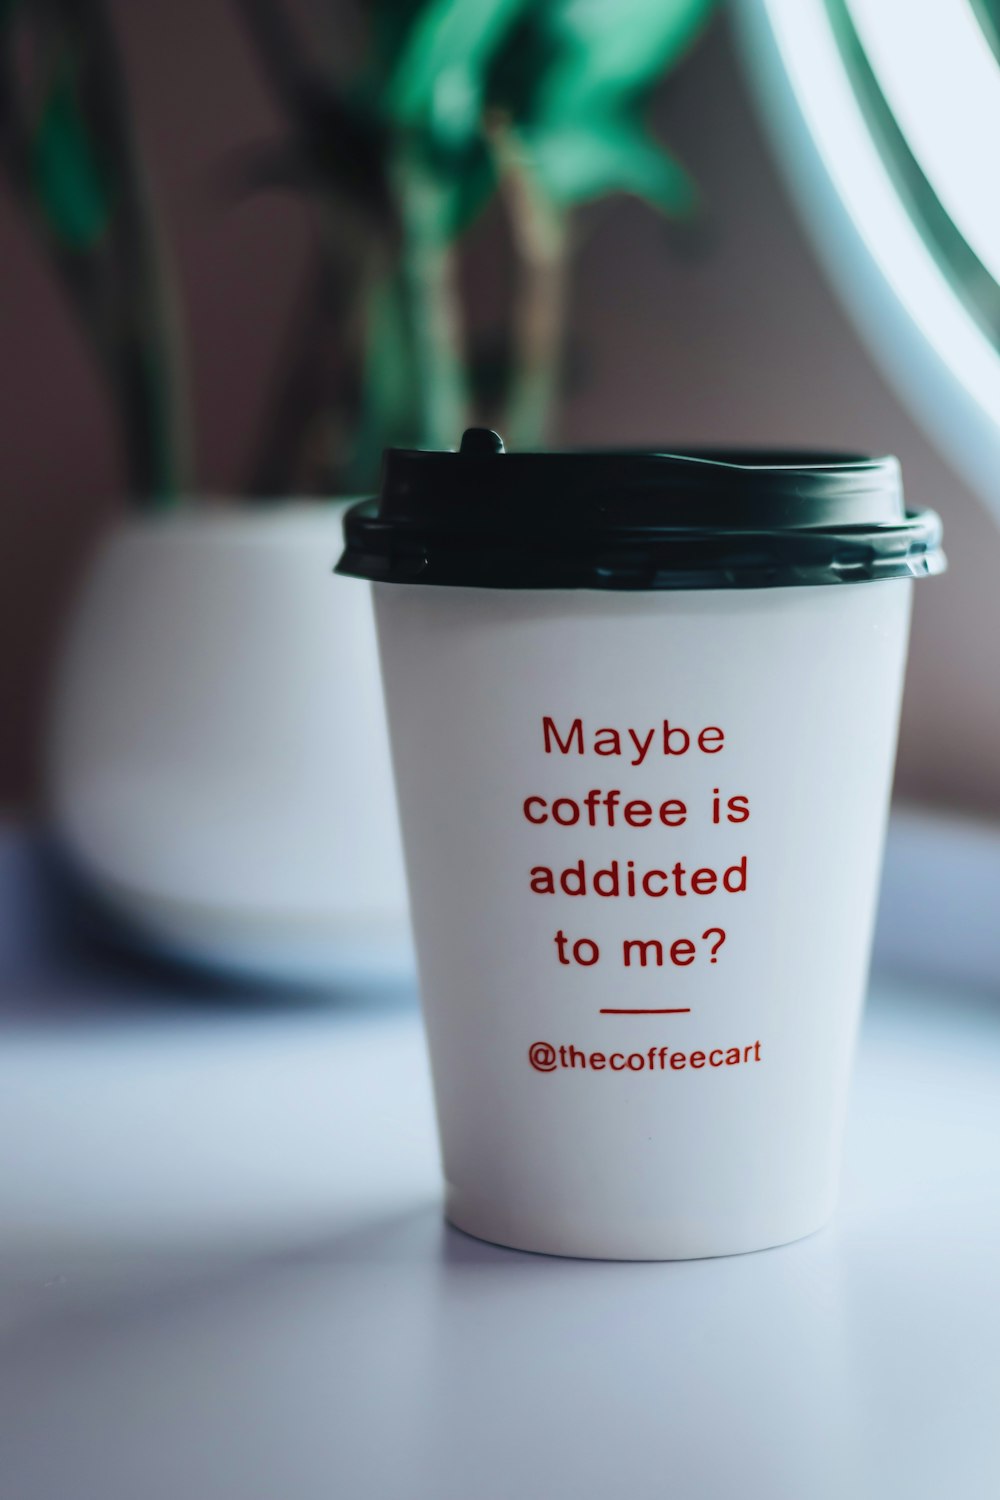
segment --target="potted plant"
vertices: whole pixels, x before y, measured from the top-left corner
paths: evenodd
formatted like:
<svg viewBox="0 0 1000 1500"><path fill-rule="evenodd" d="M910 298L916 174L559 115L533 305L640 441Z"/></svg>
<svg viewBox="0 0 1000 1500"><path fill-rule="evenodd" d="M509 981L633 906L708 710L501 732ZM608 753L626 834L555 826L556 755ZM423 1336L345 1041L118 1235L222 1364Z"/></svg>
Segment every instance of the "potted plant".
<svg viewBox="0 0 1000 1500"><path fill-rule="evenodd" d="M282 370L244 504L195 499L186 461L184 391L173 310L145 174L134 141L113 34L99 0L14 0L0 15L0 140L7 169L85 326L120 416L133 511L102 548L83 590L64 653L53 709L49 780L56 831L67 855L118 914L160 947L203 963L275 977L325 978L361 969L397 972L408 964L405 901L371 622L365 595L329 575L340 544L340 505L326 500L273 504L279 495L356 493L373 485L383 445L450 446L472 420L501 423L510 446L534 446L546 438L560 379L575 209L612 191L636 192L668 214L689 214L695 201L689 178L644 127L641 108L651 86L689 43L709 8L705 0L431 0L370 5L366 57L343 79L321 70L277 2L240 0L240 10L289 127L284 141L247 151L232 173L243 190L300 189L314 202L319 257L312 298ZM488 375L467 334L458 276L464 233L490 201L501 206L515 272L505 348ZM332 383L322 353L333 342L346 354Z"/></svg>

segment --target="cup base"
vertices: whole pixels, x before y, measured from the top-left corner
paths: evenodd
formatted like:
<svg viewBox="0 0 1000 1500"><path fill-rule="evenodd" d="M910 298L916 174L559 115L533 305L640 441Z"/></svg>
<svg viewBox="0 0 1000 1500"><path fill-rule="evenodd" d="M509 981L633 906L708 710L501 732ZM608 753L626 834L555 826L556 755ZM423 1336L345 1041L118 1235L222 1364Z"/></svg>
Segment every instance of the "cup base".
<svg viewBox="0 0 1000 1500"><path fill-rule="evenodd" d="M809 1213L790 1214L782 1221L735 1225L724 1229L654 1222L624 1226L531 1222L468 1198L449 1187L445 1207L445 1218L454 1227L471 1237L508 1249L563 1258L621 1261L673 1261L734 1256L775 1248L803 1239L825 1228L833 1215L834 1204L827 1202L819 1210L814 1203Z"/></svg>

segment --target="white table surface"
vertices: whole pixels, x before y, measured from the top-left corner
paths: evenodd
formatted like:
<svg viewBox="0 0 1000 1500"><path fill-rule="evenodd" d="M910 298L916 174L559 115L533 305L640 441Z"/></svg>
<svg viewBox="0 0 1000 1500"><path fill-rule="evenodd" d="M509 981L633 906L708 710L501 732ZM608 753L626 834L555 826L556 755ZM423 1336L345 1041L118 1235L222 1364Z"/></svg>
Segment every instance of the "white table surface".
<svg viewBox="0 0 1000 1500"><path fill-rule="evenodd" d="M0 842L0 887L7 893L0 951L0 1495L5 1500L619 1500L876 1500L985 1500L1000 1493L1000 1010L996 996L881 978L874 988L859 1059L842 1208L832 1228L794 1246L721 1261L630 1265L563 1261L491 1248L443 1227L426 1060L412 994L348 995L318 1004L197 990L65 940L33 861L17 841Z"/></svg>

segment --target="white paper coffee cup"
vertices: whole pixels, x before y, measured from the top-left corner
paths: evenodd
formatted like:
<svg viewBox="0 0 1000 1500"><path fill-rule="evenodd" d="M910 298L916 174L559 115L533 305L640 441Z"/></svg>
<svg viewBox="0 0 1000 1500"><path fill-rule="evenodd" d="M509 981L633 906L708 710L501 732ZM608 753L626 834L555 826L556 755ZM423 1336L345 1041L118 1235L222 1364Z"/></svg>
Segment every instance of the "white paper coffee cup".
<svg viewBox="0 0 1000 1500"><path fill-rule="evenodd" d="M632 1259L717 1256L783 1243L819 1229L834 1207L852 1053L866 980L908 631L912 577L941 568L936 517L904 515L895 462L771 456L519 455L472 452L391 456L378 509L358 509L342 569L374 576L376 613L451 1222L501 1245L564 1255Z"/></svg>

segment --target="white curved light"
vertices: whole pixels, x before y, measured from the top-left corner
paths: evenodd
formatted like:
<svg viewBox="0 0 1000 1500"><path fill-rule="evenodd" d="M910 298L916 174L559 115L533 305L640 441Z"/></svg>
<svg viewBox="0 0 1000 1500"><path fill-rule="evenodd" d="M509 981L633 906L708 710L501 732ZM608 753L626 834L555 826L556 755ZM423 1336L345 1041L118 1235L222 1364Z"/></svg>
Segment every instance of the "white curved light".
<svg viewBox="0 0 1000 1500"><path fill-rule="evenodd" d="M996 162L1000 139L1000 67L967 0L848 0L846 5L883 94L913 154L953 223L996 281L1000 283L1000 173Z"/></svg>
<svg viewBox="0 0 1000 1500"><path fill-rule="evenodd" d="M877 358L955 463L992 503L1000 505L1000 355L939 265L899 193L852 86L824 0L738 0L752 78L779 157L788 172L820 254ZM951 57L944 11L963 17L954 59L965 59L967 0L848 0L862 40L873 36L873 69L896 45L890 38L922 27L925 15L934 22L918 44L899 46L891 61L892 84L876 72L891 108L899 100L900 127L940 200L966 234L987 241L985 265L1000 257L998 207L989 203L976 214L972 189L985 158L970 155L968 170L952 169L953 157L972 150L966 137L975 108L978 121L1000 106L1000 74L984 36L976 55L983 66L970 90ZM925 56L932 39L938 52L935 85L941 98L928 110L926 77L914 66L919 87L908 80L907 58ZM939 136L930 116L952 108L960 118ZM991 199L995 170L979 181L979 198ZM921 88L928 119L915 121ZM991 137L1000 141L1000 112ZM987 151L989 135L975 147Z"/></svg>

